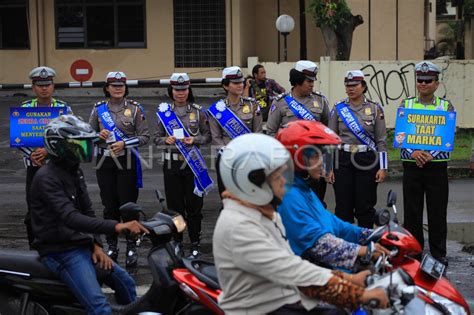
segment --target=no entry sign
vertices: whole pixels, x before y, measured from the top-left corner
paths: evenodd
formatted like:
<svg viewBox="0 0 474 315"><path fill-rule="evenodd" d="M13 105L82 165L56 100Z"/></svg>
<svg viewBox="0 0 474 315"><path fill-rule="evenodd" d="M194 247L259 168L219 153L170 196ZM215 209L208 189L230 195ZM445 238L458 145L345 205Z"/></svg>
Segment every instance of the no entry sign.
<svg viewBox="0 0 474 315"><path fill-rule="evenodd" d="M87 61L85 60L80 59L73 62L70 68L70 73L74 80L81 82L83 82L87 81L92 77L93 71L92 65Z"/></svg>

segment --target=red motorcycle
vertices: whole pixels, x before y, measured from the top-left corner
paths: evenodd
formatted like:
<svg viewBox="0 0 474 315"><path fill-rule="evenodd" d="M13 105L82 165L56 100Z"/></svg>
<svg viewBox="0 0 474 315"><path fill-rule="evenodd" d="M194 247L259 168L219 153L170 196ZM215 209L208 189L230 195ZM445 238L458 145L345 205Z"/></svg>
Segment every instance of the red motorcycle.
<svg viewBox="0 0 474 315"><path fill-rule="evenodd" d="M380 269L383 265L384 272L400 268L404 270L414 281L417 288L419 298L426 302L425 311L426 314L471 314L469 307L462 295L460 294L443 274L445 269L444 265L426 253L420 262L412 257L422 254L422 250L421 246L413 235L398 224L396 205L396 192L389 191L387 202L387 207L393 207L394 218L392 218L389 210L385 209L377 211L376 216L376 224L380 226L372 233L367 242L378 242L385 247L393 252L389 257L380 257L375 266L375 270ZM384 263L381 262L386 259Z"/></svg>

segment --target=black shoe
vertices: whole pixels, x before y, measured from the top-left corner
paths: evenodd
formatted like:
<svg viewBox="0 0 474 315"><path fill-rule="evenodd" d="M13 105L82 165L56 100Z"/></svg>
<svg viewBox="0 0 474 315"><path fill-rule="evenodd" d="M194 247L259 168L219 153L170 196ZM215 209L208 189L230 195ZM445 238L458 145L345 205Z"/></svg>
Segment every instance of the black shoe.
<svg viewBox="0 0 474 315"><path fill-rule="evenodd" d="M127 245L126 260L125 259L126 267L127 268L133 268L137 266L138 258L137 246L135 245Z"/></svg>
<svg viewBox="0 0 474 315"><path fill-rule="evenodd" d="M109 246L107 251L106 254L115 262L117 262L119 251L118 247L116 246Z"/></svg>
<svg viewBox="0 0 474 315"><path fill-rule="evenodd" d="M200 248L200 244L198 243L193 243L191 246L190 256L189 254L188 259L195 259L200 258L202 254Z"/></svg>
<svg viewBox="0 0 474 315"><path fill-rule="evenodd" d="M435 259L437 260L447 267L448 267L448 261L447 257L439 257Z"/></svg>

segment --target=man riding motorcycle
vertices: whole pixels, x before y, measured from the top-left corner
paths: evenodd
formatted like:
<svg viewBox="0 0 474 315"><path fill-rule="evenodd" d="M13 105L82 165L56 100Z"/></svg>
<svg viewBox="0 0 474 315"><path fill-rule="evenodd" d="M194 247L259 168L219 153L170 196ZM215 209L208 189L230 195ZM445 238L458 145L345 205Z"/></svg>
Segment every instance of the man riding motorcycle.
<svg viewBox="0 0 474 315"><path fill-rule="evenodd" d="M358 227L343 221L325 209L323 205L309 185L310 179L320 179L322 171L323 164L327 166L331 164L333 148L342 142L339 137L329 128L318 122L301 120L289 123L287 127L280 130L276 137L289 151L294 162L295 168L295 180L278 209L287 232L287 236L292 249L296 254L314 263L331 268L353 271L357 259L367 264L372 259L376 259L382 253L389 254L388 250L379 244L365 246L359 245L366 241L372 230Z"/></svg>
<svg viewBox="0 0 474 315"><path fill-rule="evenodd" d="M383 308L389 303L382 289L364 290L363 285L367 272L351 275L322 268L300 258L293 253L287 241L286 234L279 215L275 210L285 193L286 176L290 177L293 173L290 155L283 145L273 138L262 134L245 134L231 141L223 150L218 163L218 169L226 190L222 194L224 207L217 221L213 237L213 252L222 293L219 297L219 303L226 314L259 314L263 313L280 314L339 314L341 310L329 307L314 309L318 302L315 298L341 307L356 308L359 304L367 302L371 299L379 299Z"/></svg>
<svg viewBox="0 0 474 315"><path fill-rule="evenodd" d="M98 283L94 264L110 272L105 281L115 292L117 303L128 304L136 299L135 281L121 268L110 259L103 251L99 234L118 233L127 230L133 234L148 231L136 221L124 223L96 218L92 206L87 190L82 170L78 167L81 162L88 162L92 161L93 142L98 136L91 126L72 115L63 115L51 121L46 127L44 133L45 147L51 160L36 173L31 186L31 203L32 225L35 240L33 246L39 253L43 264L67 284L77 299L89 314L111 314L111 309Z"/></svg>

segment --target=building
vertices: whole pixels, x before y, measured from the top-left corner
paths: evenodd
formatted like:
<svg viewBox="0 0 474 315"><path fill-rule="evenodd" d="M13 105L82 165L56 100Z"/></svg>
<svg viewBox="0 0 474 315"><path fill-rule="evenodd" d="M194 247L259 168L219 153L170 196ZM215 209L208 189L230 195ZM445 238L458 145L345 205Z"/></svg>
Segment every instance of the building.
<svg viewBox="0 0 474 315"><path fill-rule="evenodd" d="M0 5L0 83L22 83L28 81L27 74L34 66L45 65L55 68L58 73L57 83L73 81L69 72L70 66L75 60L84 59L93 65L92 81L102 81L107 72L113 70L124 70L130 79L165 78L175 71L189 72L192 77L217 76L220 68L232 65L246 66L248 56L258 56L259 60L277 62L282 59L283 42L275 27L275 20L279 14L290 14L295 20L296 27L288 37L288 61L296 61L302 57L317 61L325 54L325 47L320 30L314 24L310 16L301 14L310 1L300 0L1 0ZM351 60L415 60L423 58L425 47L424 0L346 0L354 15L360 14L365 22L354 31Z"/></svg>

